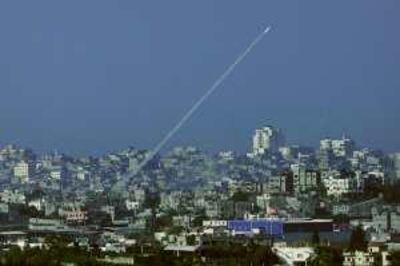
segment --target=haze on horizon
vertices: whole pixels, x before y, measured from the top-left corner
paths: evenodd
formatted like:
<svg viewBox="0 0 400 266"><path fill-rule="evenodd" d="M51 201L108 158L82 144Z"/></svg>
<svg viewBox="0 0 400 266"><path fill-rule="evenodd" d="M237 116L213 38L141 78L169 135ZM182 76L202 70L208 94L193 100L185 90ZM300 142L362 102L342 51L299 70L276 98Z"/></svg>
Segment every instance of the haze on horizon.
<svg viewBox="0 0 400 266"><path fill-rule="evenodd" d="M56 149L70 153L92 154L115 150L128 146L152 148L206 90L218 76L265 26L271 24L274 30L246 59L175 137L169 145L194 145L213 152L220 149L248 150L251 135L256 127L271 124L284 129L290 143L316 145L320 138L327 136L337 137L346 133L362 144L391 151L400 151L400 45L399 24L400 1L394 0L378 1L366 0L323 2L315 0L307 1L211 1L112 1L98 0L57 2L48 0L28 1L3 0L0 4L0 144L17 143L42 151Z"/></svg>

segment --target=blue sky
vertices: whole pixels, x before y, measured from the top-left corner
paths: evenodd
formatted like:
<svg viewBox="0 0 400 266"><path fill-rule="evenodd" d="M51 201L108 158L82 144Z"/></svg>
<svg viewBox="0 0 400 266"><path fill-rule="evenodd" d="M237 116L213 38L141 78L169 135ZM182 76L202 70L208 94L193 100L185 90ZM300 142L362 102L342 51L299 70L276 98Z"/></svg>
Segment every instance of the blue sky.
<svg viewBox="0 0 400 266"><path fill-rule="evenodd" d="M18 143L43 151L57 149L68 153L93 154L119 149L131 145L144 148L152 148L260 31L270 24L273 29L225 83L173 139L167 149L174 145L195 145L210 151L225 149L247 151L253 129L266 124L273 124L284 129L290 143L314 145L324 136L339 136L345 131L361 144L391 151L400 151L400 30L400 4L399 0L279 1L265 0L243 1L221 0L122 1L96 0L42 1L2 0L0 6L0 143Z"/></svg>

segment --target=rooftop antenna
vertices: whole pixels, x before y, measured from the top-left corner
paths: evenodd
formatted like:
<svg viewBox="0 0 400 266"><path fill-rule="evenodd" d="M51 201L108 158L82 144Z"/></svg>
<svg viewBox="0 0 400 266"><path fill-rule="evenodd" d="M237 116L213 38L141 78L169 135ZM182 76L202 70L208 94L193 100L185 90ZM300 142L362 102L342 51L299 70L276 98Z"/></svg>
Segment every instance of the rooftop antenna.
<svg viewBox="0 0 400 266"><path fill-rule="evenodd" d="M269 25L263 31L256 36L256 37L250 44L225 71L221 75L205 93L202 97L198 99L195 103L184 115L179 121L165 136L146 157L139 165L132 174L134 176L139 173L146 164L153 159L156 154L160 152L160 151L168 142L184 125L191 117L201 106L220 86L230 75L234 70L242 61L262 39L266 34L270 32L271 28Z"/></svg>

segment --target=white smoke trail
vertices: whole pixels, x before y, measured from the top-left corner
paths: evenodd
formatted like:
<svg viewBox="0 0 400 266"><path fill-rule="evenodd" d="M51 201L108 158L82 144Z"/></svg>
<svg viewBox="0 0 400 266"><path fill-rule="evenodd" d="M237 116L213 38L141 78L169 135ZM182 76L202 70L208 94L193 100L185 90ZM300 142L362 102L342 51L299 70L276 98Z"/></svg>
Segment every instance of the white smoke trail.
<svg viewBox="0 0 400 266"><path fill-rule="evenodd" d="M233 71L238 64L246 57L262 38L270 31L270 27L268 27L255 38L243 53L238 56L238 57L227 69L214 83L198 101L189 109L181 119L165 136L146 157L138 166L132 174L135 175L142 170L142 169L148 162L154 158L154 157L165 145L181 128L191 117L197 110L217 89L224 81Z"/></svg>

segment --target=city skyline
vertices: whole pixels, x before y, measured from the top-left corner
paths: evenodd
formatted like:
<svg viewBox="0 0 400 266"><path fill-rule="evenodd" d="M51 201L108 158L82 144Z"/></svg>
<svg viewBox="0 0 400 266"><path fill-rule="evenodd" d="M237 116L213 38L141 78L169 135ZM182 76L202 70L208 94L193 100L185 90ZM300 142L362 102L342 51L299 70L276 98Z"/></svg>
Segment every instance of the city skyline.
<svg viewBox="0 0 400 266"><path fill-rule="evenodd" d="M289 143L317 146L318 140L326 136L336 137L346 133L363 145L391 152L400 151L399 106L397 102L400 82L394 69L399 69L399 39L396 33L399 19L396 13L397 2L356 1L351 3L340 2L321 4L316 1L287 3L257 2L253 4L205 1L190 4L180 1L159 5L160 11L150 4L125 2L111 3L105 1L52 4L50 0L33 3L26 2L29 8L24 9L17 3L1 2L0 16L3 41L0 45L1 65L0 87L2 94L0 101L0 143L16 143L42 151L58 150L75 154L100 154L128 146L151 149L232 60L266 24L271 24L275 31L237 70L221 89L183 129L166 148L181 145L194 145L210 151L227 150L248 151L253 130L266 124L272 124L285 130Z"/></svg>
<svg viewBox="0 0 400 266"><path fill-rule="evenodd" d="M391 266L400 265L400 41L400 0L281 1L265 0L243 1L219 0L187 1L72 0L66 1L42 0L2 0L0 7L0 265L192 265L196 266L221 265L296 265Z"/></svg>

